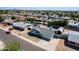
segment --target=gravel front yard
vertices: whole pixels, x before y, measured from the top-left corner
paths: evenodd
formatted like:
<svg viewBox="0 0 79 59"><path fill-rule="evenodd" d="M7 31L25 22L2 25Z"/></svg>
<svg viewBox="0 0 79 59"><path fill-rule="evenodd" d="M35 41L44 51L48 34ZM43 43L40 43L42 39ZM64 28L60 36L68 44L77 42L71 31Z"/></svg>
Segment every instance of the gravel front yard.
<svg viewBox="0 0 79 59"><path fill-rule="evenodd" d="M13 32L26 38L34 42L38 43L41 39L39 38L34 37L27 34L29 32L26 28L25 31L19 31L14 29L14 30L11 31Z"/></svg>

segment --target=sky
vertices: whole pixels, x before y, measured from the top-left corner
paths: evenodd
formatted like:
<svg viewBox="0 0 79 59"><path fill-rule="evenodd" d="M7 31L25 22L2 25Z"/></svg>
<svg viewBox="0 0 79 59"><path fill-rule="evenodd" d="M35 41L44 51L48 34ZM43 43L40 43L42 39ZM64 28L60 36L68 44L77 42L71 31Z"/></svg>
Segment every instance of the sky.
<svg viewBox="0 0 79 59"><path fill-rule="evenodd" d="M70 11L79 11L79 7L0 7L0 9L4 10L7 9L15 9L28 10L57 10Z"/></svg>

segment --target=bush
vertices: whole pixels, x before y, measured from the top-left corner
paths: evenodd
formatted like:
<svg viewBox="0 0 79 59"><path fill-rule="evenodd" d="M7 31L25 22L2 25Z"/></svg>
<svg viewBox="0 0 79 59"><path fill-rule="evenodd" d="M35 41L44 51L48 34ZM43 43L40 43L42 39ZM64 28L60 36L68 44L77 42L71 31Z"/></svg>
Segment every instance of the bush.
<svg viewBox="0 0 79 59"><path fill-rule="evenodd" d="M17 18L14 16L12 16L11 19L14 20Z"/></svg>
<svg viewBox="0 0 79 59"><path fill-rule="evenodd" d="M30 18L26 20L28 21L32 22L30 23L34 22L35 19L34 18Z"/></svg>
<svg viewBox="0 0 79 59"><path fill-rule="evenodd" d="M1 16L0 17L0 22L3 22L5 17Z"/></svg>
<svg viewBox="0 0 79 59"><path fill-rule="evenodd" d="M64 21L58 20L60 21L53 21L48 23L49 28L51 26L63 26L63 27L67 25L68 24L67 20L62 20Z"/></svg>
<svg viewBox="0 0 79 59"><path fill-rule="evenodd" d="M7 42L5 45L5 49L4 47L3 51L19 51L20 49L20 42L16 41L11 41L13 42Z"/></svg>

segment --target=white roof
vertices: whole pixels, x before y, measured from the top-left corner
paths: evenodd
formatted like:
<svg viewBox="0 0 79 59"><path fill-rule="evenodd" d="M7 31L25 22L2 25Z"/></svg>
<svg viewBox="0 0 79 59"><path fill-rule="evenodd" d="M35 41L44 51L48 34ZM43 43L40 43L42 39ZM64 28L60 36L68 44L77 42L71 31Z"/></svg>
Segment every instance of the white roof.
<svg viewBox="0 0 79 59"><path fill-rule="evenodd" d="M63 16L59 18L67 19L70 19L70 17L65 17Z"/></svg>
<svg viewBox="0 0 79 59"><path fill-rule="evenodd" d="M79 32L74 31L70 31L69 33L68 40L74 42L79 43Z"/></svg>
<svg viewBox="0 0 79 59"><path fill-rule="evenodd" d="M19 22L15 22L11 25L18 27L24 28L29 25L33 25L29 23Z"/></svg>
<svg viewBox="0 0 79 59"><path fill-rule="evenodd" d="M68 23L68 25L74 26L78 26L79 24L79 23Z"/></svg>

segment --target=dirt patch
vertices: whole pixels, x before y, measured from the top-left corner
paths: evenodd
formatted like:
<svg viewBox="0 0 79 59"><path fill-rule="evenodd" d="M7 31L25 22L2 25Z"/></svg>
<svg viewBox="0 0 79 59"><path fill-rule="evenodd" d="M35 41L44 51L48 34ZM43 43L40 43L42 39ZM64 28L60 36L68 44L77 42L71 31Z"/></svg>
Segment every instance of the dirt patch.
<svg viewBox="0 0 79 59"><path fill-rule="evenodd" d="M11 31L17 34L26 38L37 43L37 41L38 43L41 39L31 36L27 34L29 31L30 30L25 29L24 31L14 30L16 29L13 30Z"/></svg>

